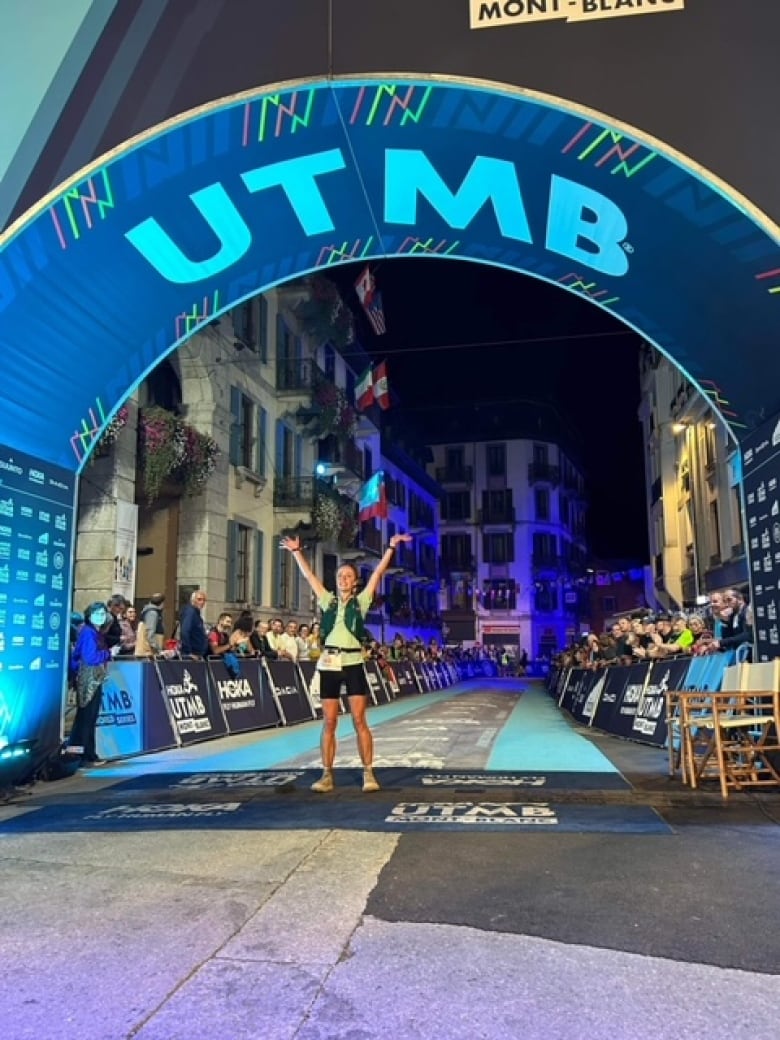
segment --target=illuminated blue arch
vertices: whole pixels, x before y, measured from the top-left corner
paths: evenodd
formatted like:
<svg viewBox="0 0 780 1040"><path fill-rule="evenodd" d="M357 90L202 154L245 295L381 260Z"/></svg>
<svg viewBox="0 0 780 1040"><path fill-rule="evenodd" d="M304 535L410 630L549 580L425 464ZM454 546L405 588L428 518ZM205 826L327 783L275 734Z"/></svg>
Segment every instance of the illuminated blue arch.
<svg viewBox="0 0 780 1040"><path fill-rule="evenodd" d="M0 394L0 443L19 461L27 482L41 459L65 498L107 419L152 367L204 324L244 299L288 279L349 261L410 255L484 262L537 277L588 297L671 357L739 437L752 415L778 411L775 351L780 337L780 232L769 220L710 174L639 132L559 100L491 83L418 76L374 76L288 83L232 98L176 119L127 143L53 193L0 237L0 344L5 362ZM20 649L21 671L38 655L61 683L62 655Z"/></svg>

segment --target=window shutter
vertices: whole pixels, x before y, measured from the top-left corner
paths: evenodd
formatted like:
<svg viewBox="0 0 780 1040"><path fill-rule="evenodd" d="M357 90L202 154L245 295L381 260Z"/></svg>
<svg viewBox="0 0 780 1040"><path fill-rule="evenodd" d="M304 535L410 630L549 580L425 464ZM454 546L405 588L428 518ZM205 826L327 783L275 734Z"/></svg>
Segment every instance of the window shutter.
<svg viewBox="0 0 780 1040"><path fill-rule="evenodd" d="M256 439L256 450L255 471L261 476L265 476L267 467L266 461L267 439L267 412L259 403L256 407L257 424Z"/></svg>
<svg viewBox="0 0 780 1040"><path fill-rule="evenodd" d="M281 606L281 576L282 572L281 565L282 552L272 552L272 605L277 608Z"/></svg>
<svg viewBox="0 0 780 1040"><path fill-rule="evenodd" d="M242 413L242 399L240 390L236 386L231 386L230 391L230 402L231 416L229 460L232 465L240 465L241 461L240 447L241 443Z"/></svg>
<svg viewBox="0 0 780 1040"><path fill-rule="evenodd" d="M264 602L263 596L264 532L258 529L255 534L255 561L254 600L258 605Z"/></svg>
<svg viewBox="0 0 780 1040"><path fill-rule="evenodd" d="M227 530L227 557L226 580L226 601L235 603L237 591L237 566L236 557L238 530L238 526L235 521L229 520Z"/></svg>
<svg viewBox="0 0 780 1040"><path fill-rule="evenodd" d="M259 307L258 330L257 336L258 340L258 352L260 361L264 364L268 362L268 304L265 296L260 296L258 302Z"/></svg>
<svg viewBox="0 0 780 1040"><path fill-rule="evenodd" d="M303 468L302 457L303 459L303 437L300 435L295 435L294 444L294 476L299 478L302 474Z"/></svg>
<svg viewBox="0 0 780 1040"><path fill-rule="evenodd" d="M287 430L284 424L281 420L277 420L276 425L276 436L275 453L276 477L287 477L291 475L288 471L285 462L285 448L286 444Z"/></svg>

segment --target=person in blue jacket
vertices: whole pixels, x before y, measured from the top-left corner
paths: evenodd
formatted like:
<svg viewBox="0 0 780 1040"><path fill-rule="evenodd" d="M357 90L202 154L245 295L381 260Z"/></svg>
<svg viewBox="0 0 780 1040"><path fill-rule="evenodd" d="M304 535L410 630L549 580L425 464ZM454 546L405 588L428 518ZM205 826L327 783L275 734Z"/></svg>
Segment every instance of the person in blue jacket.
<svg viewBox="0 0 780 1040"><path fill-rule="evenodd" d="M121 646L108 647L102 630L107 623L110 614L105 603L96 602L89 605L84 612L84 621L79 630L71 656L70 667L75 676L77 699L77 709L70 735L67 750L67 754L80 756L83 762L93 764L99 762L96 750L95 730L101 706L103 683L106 676L108 663L118 654Z"/></svg>

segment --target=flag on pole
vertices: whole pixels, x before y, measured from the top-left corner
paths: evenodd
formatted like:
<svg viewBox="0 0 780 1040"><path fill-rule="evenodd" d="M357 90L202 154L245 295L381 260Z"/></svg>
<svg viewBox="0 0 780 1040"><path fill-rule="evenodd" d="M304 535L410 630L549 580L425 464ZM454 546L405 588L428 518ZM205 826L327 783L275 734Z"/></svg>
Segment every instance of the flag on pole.
<svg viewBox="0 0 780 1040"><path fill-rule="evenodd" d="M387 366L385 360L375 368L373 379L373 395L382 410L386 410L390 408L390 400L389 385L387 375Z"/></svg>
<svg viewBox="0 0 780 1040"><path fill-rule="evenodd" d="M357 409L364 412L372 403L374 399L373 378L373 369L371 363L357 382L355 388L355 404Z"/></svg>
<svg viewBox="0 0 780 1040"><path fill-rule="evenodd" d="M384 473L380 469L361 488L359 500L359 521L362 522L374 518L388 518L388 505L384 480Z"/></svg>
<svg viewBox="0 0 780 1040"><path fill-rule="evenodd" d="M355 289L361 305L375 334L380 336L386 332L386 326L381 294L376 286L376 282L369 266L367 264L355 282Z"/></svg>

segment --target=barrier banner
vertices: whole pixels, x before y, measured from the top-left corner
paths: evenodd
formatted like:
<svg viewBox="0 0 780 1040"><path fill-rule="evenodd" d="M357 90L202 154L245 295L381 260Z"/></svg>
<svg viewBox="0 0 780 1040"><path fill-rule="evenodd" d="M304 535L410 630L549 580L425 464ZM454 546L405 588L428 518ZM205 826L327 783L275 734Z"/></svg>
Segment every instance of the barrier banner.
<svg viewBox="0 0 780 1040"><path fill-rule="evenodd" d="M412 662L412 669L417 681L417 684L421 693L426 693L431 691L431 684L426 670L423 664L417 662Z"/></svg>
<svg viewBox="0 0 780 1040"><path fill-rule="evenodd" d="M567 669L561 669L557 677L555 685L551 688L560 706L561 700L565 692L569 677L571 673L571 668Z"/></svg>
<svg viewBox="0 0 780 1040"><path fill-rule="evenodd" d="M180 742L186 744L227 735L227 724L218 697L210 684L206 662L198 660L159 660L154 663L158 670L163 691L163 699L167 706L174 730Z"/></svg>
<svg viewBox="0 0 780 1040"><path fill-rule="evenodd" d="M110 759L139 754L145 750L144 743L144 664L140 661L124 661L120 659L109 664L107 677L103 685L101 706L96 728L96 749L99 758ZM168 738L171 745L175 744L168 724ZM159 685L155 683L158 699L159 695Z"/></svg>
<svg viewBox="0 0 780 1040"><path fill-rule="evenodd" d="M399 689L398 696L407 696L419 694L421 692L412 666L410 662L403 660L393 662L392 666L394 670L398 684Z"/></svg>
<svg viewBox="0 0 780 1040"><path fill-rule="evenodd" d="M375 661L364 662L364 669L370 697L375 704L389 703L391 699L387 686L385 684L378 665Z"/></svg>
<svg viewBox="0 0 780 1040"><path fill-rule="evenodd" d="M283 724L289 725L314 719L316 715L305 689L297 666L294 662L286 660L271 661L263 658L262 663L272 694L276 701Z"/></svg>
<svg viewBox="0 0 780 1040"><path fill-rule="evenodd" d="M595 681L596 675L594 671L583 668L573 668L560 701L559 706L582 721L582 711L589 691Z"/></svg>
<svg viewBox="0 0 780 1040"><path fill-rule="evenodd" d="M591 719L591 726L609 732L611 731L612 717L616 712L628 682L630 671L638 666L611 666L606 669L606 675L599 702ZM647 668L643 664L641 668Z"/></svg>
<svg viewBox="0 0 780 1040"><path fill-rule="evenodd" d="M601 670L596 680L587 693L587 697L582 707L582 721L592 726L594 717L599 704L606 680L606 674L605 670Z"/></svg>
<svg viewBox="0 0 780 1040"><path fill-rule="evenodd" d="M634 738L634 723L639 705L644 693L650 673L650 665L646 662L628 666L627 681L622 695L616 704L607 728L610 733L626 738Z"/></svg>
<svg viewBox="0 0 780 1040"><path fill-rule="evenodd" d="M603 672L580 668L576 668L572 671L561 702L561 707L568 711L578 722L587 723L591 722L597 701L592 700L591 694L603 676ZM599 689L599 693L603 686L603 682Z"/></svg>
<svg viewBox="0 0 780 1040"><path fill-rule="evenodd" d="M141 665L143 677L143 751L146 752L178 746L180 742L161 688L161 679L157 669L152 661L146 661Z"/></svg>
<svg viewBox="0 0 780 1040"><path fill-rule="evenodd" d="M279 726L280 718L276 704L269 690L263 688L259 661L251 659L238 661L239 676L232 676L222 659L208 660L208 666L214 687L218 696L226 719L229 733L235 733Z"/></svg>
<svg viewBox="0 0 780 1040"><path fill-rule="evenodd" d="M435 661L432 666L433 669L438 678L439 685L442 689L447 687L450 685L448 673L444 665L441 661Z"/></svg>
<svg viewBox="0 0 780 1040"><path fill-rule="evenodd" d="M639 741L661 747L666 746L667 736L666 709L666 691L671 690L680 690L684 688L690 664L690 658L676 658L668 661L658 660L651 663L648 681L638 704L632 727L632 737Z"/></svg>

